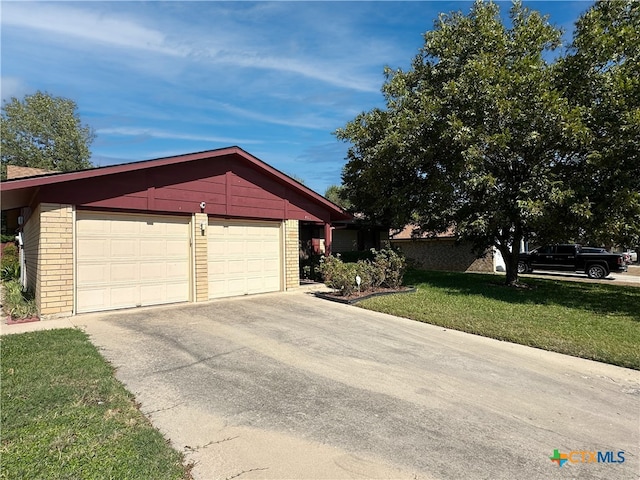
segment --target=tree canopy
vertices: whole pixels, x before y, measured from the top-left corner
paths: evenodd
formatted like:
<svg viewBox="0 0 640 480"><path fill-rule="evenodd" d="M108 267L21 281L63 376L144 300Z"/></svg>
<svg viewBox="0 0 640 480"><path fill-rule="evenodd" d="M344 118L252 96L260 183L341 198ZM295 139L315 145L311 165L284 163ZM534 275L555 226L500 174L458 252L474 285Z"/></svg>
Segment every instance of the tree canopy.
<svg viewBox="0 0 640 480"><path fill-rule="evenodd" d="M2 177L6 179L6 165L14 165L32 167L60 171L72 171L91 167L90 157L91 153L89 148L96 135L89 126L82 124L77 111L77 106L74 101L61 97L55 97L39 91L34 94L25 96L22 101L14 97L3 105L0 121Z"/></svg>
<svg viewBox="0 0 640 480"><path fill-rule="evenodd" d="M572 105L580 106L583 121L589 132L589 139L580 153L582 170L573 173L573 186L585 207L586 219L578 228L577 238L600 245L640 246L640 3L633 1L598 2L583 15L576 24L576 33L568 55L559 62L559 85Z"/></svg>
<svg viewBox="0 0 640 480"><path fill-rule="evenodd" d="M345 190L343 186L331 185L326 190L324 196L327 199L345 210L349 210L351 207L351 202L346 196Z"/></svg>
<svg viewBox="0 0 640 480"><path fill-rule="evenodd" d="M503 22L496 3L476 1L467 15L457 12L441 14L430 31L424 34L424 45L407 71L386 69L386 81L382 88L387 108L364 112L335 133L338 138L351 143L343 173L343 185L355 209L364 213L373 221L387 223L396 229L410 223L419 226L423 232L439 233L452 226L460 239L471 241L479 252L494 245L505 259L508 284L516 284L519 247L522 238L555 239L576 233L575 225L586 224L596 215L593 200L587 195L593 183L576 181L576 176L590 177L585 159L594 157L593 128L584 120L589 108L581 98L568 96L558 61L550 60L560 43L562 32L545 17L515 1L510 9L508 22ZM618 191L614 185L607 185L607 191ZM637 93L637 85L628 87Z"/></svg>

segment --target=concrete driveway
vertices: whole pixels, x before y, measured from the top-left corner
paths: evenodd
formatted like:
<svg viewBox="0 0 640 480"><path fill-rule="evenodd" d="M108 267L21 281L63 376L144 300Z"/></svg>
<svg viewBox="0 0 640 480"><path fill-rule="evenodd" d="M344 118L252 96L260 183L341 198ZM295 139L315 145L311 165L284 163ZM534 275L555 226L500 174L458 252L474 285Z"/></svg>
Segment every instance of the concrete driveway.
<svg viewBox="0 0 640 480"><path fill-rule="evenodd" d="M202 305L186 305L75 317L73 322L86 330L117 369L117 375L136 396L144 413L194 465L193 474L196 479L313 478L497 479L570 478L634 479L640 477L640 372L492 340L322 300L301 291L217 301ZM577 452L562 468L550 460L555 450L568 455L571 451L603 452L603 458L618 460L618 452L623 451L624 463L581 463L597 457Z"/></svg>

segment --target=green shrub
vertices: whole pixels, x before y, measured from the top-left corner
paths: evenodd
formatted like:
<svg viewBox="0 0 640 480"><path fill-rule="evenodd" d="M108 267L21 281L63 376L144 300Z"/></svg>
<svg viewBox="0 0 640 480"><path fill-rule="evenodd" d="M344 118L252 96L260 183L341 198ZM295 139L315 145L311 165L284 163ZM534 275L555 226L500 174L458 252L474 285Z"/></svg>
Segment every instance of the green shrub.
<svg viewBox="0 0 640 480"><path fill-rule="evenodd" d="M18 251L17 247L12 244L8 244L2 252L2 257L0 260L0 275L3 280L12 280L20 277L20 271Z"/></svg>
<svg viewBox="0 0 640 480"><path fill-rule="evenodd" d="M307 279L315 281L322 281L322 275L320 269L321 261L324 255L318 254L312 254L304 258L300 258L300 272L301 278Z"/></svg>
<svg viewBox="0 0 640 480"><path fill-rule="evenodd" d="M356 263L350 263L342 261L340 254L321 259L319 270L325 283L329 287L340 291L342 295L348 296L358 289L356 281L357 276L361 278L360 291L364 292L376 289L382 286L390 288L397 288L401 287L406 267L406 260L398 253L390 249L378 251L371 249L370 254L373 260L360 260Z"/></svg>
<svg viewBox="0 0 640 480"><path fill-rule="evenodd" d="M33 293L29 291L24 291L21 284L18 280L11 280L4 283L4 294L3 305L7 314L8 314L13 318L26 318L39 315Z"/></svg>
<svg viewBox="0 0 640 480"><path fill-rule="evenodd" d="M320 266L320 271L323 277L325 284L329 287L340 291L345 296L352 294L357 287L355 279L357 272L357 264L344 262L338 257L330 256L322 259Z"/></svg>
<svg viewBox="0 0 640 480"><path fill-rule="evenodd" d="M379 271L381 272L382 279L381 284L389 288L397 288L401 286L403 281L404 275L407 267L405 258L395 250L391 249L384 249L378 252L375 252L374 263Z"/></svg>
<svg viewBox="0 0 640 480"><path fill-rule="evenodd" d="M0 243L3 243L14 242L15 240L16 235L10 234L1 234L0 237Z"/></svg>

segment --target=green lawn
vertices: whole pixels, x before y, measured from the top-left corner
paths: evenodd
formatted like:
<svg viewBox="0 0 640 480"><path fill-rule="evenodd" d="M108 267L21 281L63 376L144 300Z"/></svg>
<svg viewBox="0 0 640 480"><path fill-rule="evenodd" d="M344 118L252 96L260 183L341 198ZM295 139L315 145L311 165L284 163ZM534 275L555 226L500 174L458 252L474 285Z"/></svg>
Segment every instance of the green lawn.
<svg viewBox="0 0 640 480"><path fill-rule="evenodd" d="M186 479L190 477L181 454L173 449L137 408L133 397L113 375L113 368L106 363L84 333L77 330L66 329L5 336L0 339L2 360L1 387L1 462L0 479Z"/></svg>
<svg viewBox="0 0 640 480"><path fill-rule="evenodd" d="M523 279L532 289L507 288L503 285L505 277L494 275L417 271L409 271L405 277L405 284L418 286L417 293L372 298L357 304L362 307L445 327L548 350L636 369L640 369L640 288L636 287L549 280Z"/></svg>

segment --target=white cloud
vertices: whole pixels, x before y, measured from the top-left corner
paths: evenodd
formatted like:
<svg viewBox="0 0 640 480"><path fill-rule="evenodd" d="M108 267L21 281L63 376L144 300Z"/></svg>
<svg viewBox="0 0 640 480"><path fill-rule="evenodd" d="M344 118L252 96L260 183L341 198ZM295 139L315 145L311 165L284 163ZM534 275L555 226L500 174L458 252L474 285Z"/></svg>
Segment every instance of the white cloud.
<svg viewBox="0 0 640 480"><path fill-rule="evenodd" d="M13 97L20 99L29 92L29 88L27 84L20 79L15 77L5 77L3 76L0 80L0 93L2 100L9 101Z"/></svg>
<svg viewBox="0 0 640 480"><path fill-rule="evenodd" d="M103 14L54 4L23 2L4 2L2 10L2 25L46 31L65 36L71 36L90 42L96 42L121 47L145 50L171 55L185 55L185 51L181 49L167 45L164 34L160 31L145 27L124 17Z"/></svg>
<svg viewBox="0 0 640 480"><path fill-rule="evenodd" d="M250 68L294 74L338 87L364 92L379 92L379 73L372 77L358 71L363 66L353 66L353 59L341 59L340 50L323 52L320 56L298 48L291 49L275 40L265 44L261 31L255 31L252 26L239 23L222 23L214 30L195 26L191 29L184 19L178 19L156 28L141 23L124 7L117 12L100 12L96 6L91 10L87 8L70 7L56 3L38 3L38 8L27 2L3 2L2 27L18 27L56 35L60 40L73 39L72 47L78 49L88 49L97 44L109 47L142 51L183 58L195 65ZM149 67L155 64L149 58L143 63ZM111 58L117 59L115 51Z"/></svg>
<svg viewBox="0 0 640 480"><path fill-rule="evenodd" d="M243 108L228 104L219 104L219 107L228 113L241 117L265 123L294 127L321 130L326 130L333 127L325 121L313 115L303 116L292 116L290 115L286 118L281 118L268 114L260 113L256 111Z"/></svg>
<svg viewBox="0 0 640 480"><path fill-rule="evenodd" d="M214 136L175 132L151 128L137 127L117 127L113 128L100 128L96 130L96 134L121 136L142 137L149 137L163 139L214 142L229 144L251 144L262 143L254 139L236 138Z"/></svg>
<svg viewBox="0 0 640 480"><path fill-rule="evenodd" d="M366 92L378 92L380 88L372 79L364 79L360 76L350 75L340 68L317 60L311 61L303 61L290 57L284 57L266 56L259 53L226 52L212 55L212 59L218 62L237 66L287 72L300 75L336 86Z"/></svg>

